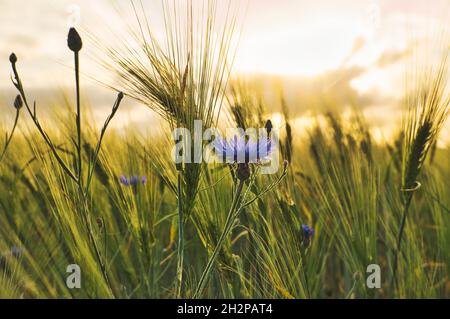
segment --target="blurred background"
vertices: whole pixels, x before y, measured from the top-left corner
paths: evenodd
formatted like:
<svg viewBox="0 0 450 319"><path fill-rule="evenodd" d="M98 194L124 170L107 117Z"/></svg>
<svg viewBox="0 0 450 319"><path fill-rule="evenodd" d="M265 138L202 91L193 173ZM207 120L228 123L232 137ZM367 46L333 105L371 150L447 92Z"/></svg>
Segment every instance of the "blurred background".
<svg viewBox="0 0 450 319"><path fill-rule="evenodd" d="M375 137L381 140L389 138L400 125L403 97L405 93L405 72L410 65L408 59L415 48L433 48L448 28L450 0L319 0L315 1L299 0L258 0L234 1L239 8L242 32L232 74L253 85L263 97L266 107L280 127L283 120L277 120L282 95L297 130L309 125L317 114L331 110L345 117L353 106L361 110L372 128ZM61 100L64 92L73 94L72 56L66 45L67 30L71 26L76 26L84 38L82 65L84 98L91 107L94 119L103 120L112 105L115 96L103 83L109 83L109 73L98 66L95 56L95 46L89 38L94 36L105 45L114 46L115 41L128 36L128 27L133 27L134 19L132 7L129 1L49 0L30 1L0 0L0 106L3 114L15 114L10 106L16 94L10 80L9 54L14 51L19 58L19 70L29 95L38 101L39 112L45 113ZM115 127L138 126L150 134L159 118L147 108L127 98L114 122ZM143 5L153 31L157 34L164 32L160 0L144 1ZM447 144L450 140L450 128L447 122L440 143ZM439 56L429 55L430 62Z"/></svg>

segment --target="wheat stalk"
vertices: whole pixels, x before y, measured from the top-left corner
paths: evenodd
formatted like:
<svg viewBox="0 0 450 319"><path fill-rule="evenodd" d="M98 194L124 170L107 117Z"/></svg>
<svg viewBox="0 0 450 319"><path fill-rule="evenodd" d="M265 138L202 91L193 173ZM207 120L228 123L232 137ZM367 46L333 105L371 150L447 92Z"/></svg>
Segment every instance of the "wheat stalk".
<svg viewBox="0 0 450 319"><path fill-rule="evenodd" d="M401 219L394 257L392 283L396 282L398 262L404 230L409 209L414 192L422 186L417 180L431 147L436 141L441 128L448 116L449 112L450 97L446 92L448 77L448 59L449 49L447 47L443 54L441 61L437 66L425 67L413 75L413 88L408 93L406 101L408 108L408 113L403 125L404 138L403 145L402 170L402 178L401 189L404 195L403 202L403 213Z"/></svg>

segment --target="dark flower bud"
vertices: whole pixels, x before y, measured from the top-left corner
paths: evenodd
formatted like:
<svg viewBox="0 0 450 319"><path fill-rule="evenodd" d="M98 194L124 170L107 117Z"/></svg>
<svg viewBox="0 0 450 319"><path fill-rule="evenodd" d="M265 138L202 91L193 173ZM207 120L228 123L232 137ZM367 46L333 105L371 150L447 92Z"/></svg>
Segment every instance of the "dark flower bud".
<svg viewBox="0 0 450 319"><path fill-rule="evenodd" d="M119 92L117 96L117 98L112 108L113 113L115 113L117 111L124 96L123 92Z"/></svg>
<svg viewBox="0 0 450 319"><path fill-rule="evenodd" d="M269 120L268 119L265 125L265 128L267 132L267 133L269 136L273 127L272 122Z"/></svg>
<svg viewBox="0 0 450 319"><path fill-rule="evenodd" d="M18 110L22 108L23 104L23 103L22 99L20 95L17 95L14 102L14 107Z"/></svg>
<svg viewBox="0 0 450 319"><path fill-rule="evenodd" d="M249 165L246 163L239 163L237 169L237 173L236 171L237 176L240 181L244 181L248 179L250 176L250 172Z"/></svg>
<svg viewBox="0 0 450 319"><path fill-rule="evenodd" d="M15 53L11 53L11 56L10 54L9 59L10 63L15 64L17 61L17 55L16 57Z"/></svg>
<svg viewBox="0 0 450 319"><path fill-rule="evenodd" d="M70 28L68 35L67 42L69 49L76 53L80 51L82 47L82 41L80 36L76 30L75 28Z"/></svg>

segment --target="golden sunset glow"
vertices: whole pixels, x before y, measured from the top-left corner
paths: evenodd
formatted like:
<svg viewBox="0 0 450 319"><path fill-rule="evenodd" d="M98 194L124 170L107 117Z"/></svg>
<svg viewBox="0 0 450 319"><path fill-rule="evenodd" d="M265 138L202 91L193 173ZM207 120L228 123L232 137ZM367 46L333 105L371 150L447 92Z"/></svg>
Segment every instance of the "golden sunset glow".
<svg viewBox="0 0 450 319"><path fill-rule="evenodd" d="M435 0L431 7L426 0L411 1L401 0L344 0L338 1L320 0L316 1L296 0L250 0L244 1L232 0L231 4L239 16L237 26L239 37L232 71L234 75L246 78L257 78L264 82L264 94L270 105L278 105L277 96L269 93L274 82L282 80L287 101L304 105L304 100L323 91L333 97L343 90L352 91L368 106L361 106L367 114L399 114L396 110L404 93L404 78L409 56L418 43L429 40L448 28L449 4L447 0ZM32 3L22 13L21 24L14 23L18 8L13 0L4 0L0 5L0 18L3 23L0 35L9 44L0 48L0 58L6 62L11 47L24 58L23 62L28 67L27 78L30 87L43 92L50 86L70 86L70 57L64 53L64 43L56 40L64 36L64 31L69 25L74 25L112 45L121 39L129 39L135 20L131 6L127 2L103 0L92 2L87 0L63 1L46 0ZM164 27L159 1L144 1L145 13L156 37L163 34ZM86 78L107 79L104 69L98 68L95 59L87 59L81 66ZM11 98L8 67L1 67L0 72L0 86L3 92L0 98ZM88 89L98 93L90 99L105 105L105 90L98 87L98 83L88 81ZM146 121L152 114L137 110L128 117L131 121ZM43 69L53 75L44 83L40 75ZM381 127L387 124L377 115L372 123ZM201 8L203 1L193 1L197 8ZM35 15L37 11L46 12L45 16ZM103 113L98 110L94 113L100 118ZM91 46L87 45L87 52L91 51Z"/></svg>

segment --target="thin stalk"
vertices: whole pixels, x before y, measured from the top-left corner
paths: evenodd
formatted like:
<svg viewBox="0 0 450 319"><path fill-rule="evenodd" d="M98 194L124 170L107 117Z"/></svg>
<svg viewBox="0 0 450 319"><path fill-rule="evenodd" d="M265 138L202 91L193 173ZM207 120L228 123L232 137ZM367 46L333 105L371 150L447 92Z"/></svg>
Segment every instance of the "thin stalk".
<svg viewBox="0 0 450 319"><path fill-rule="evenodd" d="M88 170L87 178L85 186L85 195L86 197L89 193L91 183L95 168L96 167L103 139L110 122L114 117L118 109L123 98L123 94L121 91L118 95L116 100L113 106L111 114L107 118L101 131L100 136L95 149L94 154L92 161Z"/></svg>
<svg viewBox="0 0 450 319"><path fill-rule="evenodd" d="M184 253L184 226L182 204L182 193L181 184L182 174L181 169L178 173L177 191L178 195L178 234L177 257L177 270L176 293L176 297L181 299L182 295L182 285L183 275Z"/></svg>
<svg viewBox="0 0 450 319"><path fill-rule="evenodd" d="M82 187L79 185L80 194L83 204L83 210L82 214L84 222L86 225L88 236L91 242L94 249L95 255L100 266L101 271L104 278L108 287L110 293L114 298L114 294L110 280L107 272L106 265L103 261L101 255L100 250L95 239L90 221L89 220L89 213L87 201L87 198L84 196Z"/></svg>
<svg viewBox="0 0 450 319"><path fill-rule="evenodd" d="M244 184L245 180L240 180L231 206L227 217L225 225L217 244L203 272L197 287L194 295L194 299L198 298L203 290L212 270L216 260L219 253L222 248L224 242L229 233L232 228L233 223L237 207L240 199Z"/></svg>
<svg viewBox="0 0 450 319"><path fill-rule="evenodd" d="M304 282L305 284L306 296L309 300L311 297L311 295L308 280L306 270L306 257L305 250L308 249L304 246L306 245L302 245L300 252L301 254L301 264Z"/></svg>
<svg viewBox="0 0 450 319"><path fill-rule="evenodd" d="M0 160L1 162L6 152L14 134L18 121L20 112L19 109L17 109L13 127L11 132L9 136L7 136L6 142L3 149L2 153L0 155Z"/></svg>
<svg viewBox="0 0 450 319"><path fill-rule="evenodd" d="M78 182L81 186L83 185L82 176L82 165L81 142L81 116L80 97L79 74L79 55L78 51L74 53L75 70L76 88L76 105L77 111L76 116L77 138L77 147L78 169Z"/></svg>
<svg viewBox="0 0 450 319"><path fill-rule="evenodd" d="M77 183L80 197L81 197L83 207L83 211L82 215L86 226L89 239L94 249L96 257L101 269L102 274L105 280L111 295L114 296L111 284L107 273L106 266L101 256L100 250L96 241L90 220L89 219L89 210L87 200L87 194L85 194L83 187L82 160L81 141L81 109L80 92L79 69L79 49L74 51L75 76L76 88L76 117L77 139L76 147L77 149Z"/></svg>
<svg viewBox="0 0 450 319"><path fill-rule="evenodd" d="M413 193L408 193L406 198L405 200L403 213L399 229L399 232L397 240L396 249L394 254L394 258L393 273L391 285L394 284L398 287L397 273L398 263L398 259L399 255L401 252L401 246L406 220L410 205L413 195Z"/></svg>

